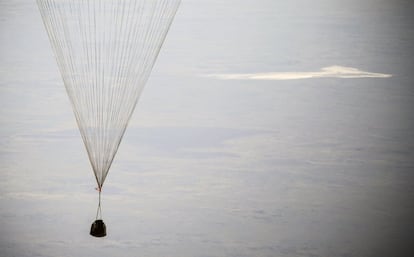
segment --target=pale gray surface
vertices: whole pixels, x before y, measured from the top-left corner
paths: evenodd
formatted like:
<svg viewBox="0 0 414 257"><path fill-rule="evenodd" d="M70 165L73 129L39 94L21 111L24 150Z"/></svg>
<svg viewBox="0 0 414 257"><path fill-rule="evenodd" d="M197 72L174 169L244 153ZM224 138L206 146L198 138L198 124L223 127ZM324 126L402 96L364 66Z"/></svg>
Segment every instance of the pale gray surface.
<svg viewBox="0 0 414 257"><path fill-rule="evenodd" d="M208 1L184 0L110 172L104 188L103 213L109 235L103 239L92 238L88 233L96 211L97 197L94 178L35 3L29 0L0 1L0 173L0 256L236 256L411 256L414 230L414 169L413 58L414 38L413 5L411 1L323 1ZM333 65L358 68L364 71L392 74L393 78L338 79L334 78L281 81L220 80L204 76L208 74L313 71Z"/></svg>

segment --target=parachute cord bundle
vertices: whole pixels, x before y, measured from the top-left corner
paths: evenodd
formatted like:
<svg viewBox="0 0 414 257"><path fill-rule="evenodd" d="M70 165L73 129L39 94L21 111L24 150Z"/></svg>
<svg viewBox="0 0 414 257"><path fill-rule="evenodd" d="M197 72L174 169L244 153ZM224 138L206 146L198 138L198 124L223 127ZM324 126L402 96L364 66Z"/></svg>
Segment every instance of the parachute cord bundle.
<svg viewBox="0 0 414 257"><path fill-rule="evenodd" d="M68 94L71 102L78 126L92 166L99 189L103 185L142 90L150 74L179 5L181 0L37 0L38 5Z"/></svg>

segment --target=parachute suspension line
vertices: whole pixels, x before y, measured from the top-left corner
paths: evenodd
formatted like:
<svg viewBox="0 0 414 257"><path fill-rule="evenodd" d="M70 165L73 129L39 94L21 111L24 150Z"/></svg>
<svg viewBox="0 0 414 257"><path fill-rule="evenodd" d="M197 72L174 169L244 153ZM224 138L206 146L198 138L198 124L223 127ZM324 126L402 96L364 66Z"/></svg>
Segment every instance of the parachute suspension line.
<svg viewBox="0 0 414 257"><path fill-rule="evenodd" d="M97 210L96 215L96 220L100 219L101 220L102 220L102 216L101 201L101 189L99 188L98 190L99 194L99 198Z"/></svg>
<svg viewBox="0 0 414 257"><path fill-rule="evenodd" d="M174 17L180 4L181 0L36 0L52 46L75 116L99 188L102 188L143 88L151 72Z"/></svg>

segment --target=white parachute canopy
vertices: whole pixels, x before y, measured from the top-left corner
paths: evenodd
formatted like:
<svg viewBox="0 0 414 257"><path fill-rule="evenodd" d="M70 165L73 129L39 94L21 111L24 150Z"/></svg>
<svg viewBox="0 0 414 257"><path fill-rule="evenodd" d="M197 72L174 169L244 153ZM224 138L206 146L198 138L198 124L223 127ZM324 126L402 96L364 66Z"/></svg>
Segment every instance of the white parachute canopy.
<svg viewBox="0 0 414 257"><path fill-rule="evenodd" d="M38 5L71 103L100 190L101 189L142 90L148 78L181 0L37 0Z"/></svg>

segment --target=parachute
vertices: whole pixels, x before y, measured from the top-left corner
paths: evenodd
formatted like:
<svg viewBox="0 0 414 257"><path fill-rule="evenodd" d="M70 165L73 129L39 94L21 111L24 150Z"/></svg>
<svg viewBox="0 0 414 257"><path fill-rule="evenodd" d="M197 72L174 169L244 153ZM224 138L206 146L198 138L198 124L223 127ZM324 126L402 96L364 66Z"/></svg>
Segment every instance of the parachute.
<svg viewBox="0 0 414 257"><path fill-rule="evenodd" d="M101 190L117 151L127 126L143 88L150 74L171 24L180 4L180 0L36 0L56 58L59 69L76 118L77 123L98 185L99 197L98 213L102 216L100 208Z"/></svg>

